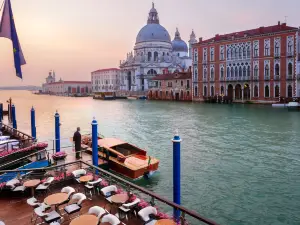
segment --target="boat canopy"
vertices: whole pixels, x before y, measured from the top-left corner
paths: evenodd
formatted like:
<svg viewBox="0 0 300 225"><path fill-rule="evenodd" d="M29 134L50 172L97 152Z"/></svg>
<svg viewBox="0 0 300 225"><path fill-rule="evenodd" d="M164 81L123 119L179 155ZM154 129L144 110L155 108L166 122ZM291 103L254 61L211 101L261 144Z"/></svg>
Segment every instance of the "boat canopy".
<svg viewBox="0 0 300 225"><path fill-rule="evenodd" d="M107 148L111 148L119 145L126 144L128 143L121 140L114 138L102 138L104 139L99 139L98 142L98 146Z"/></svg>

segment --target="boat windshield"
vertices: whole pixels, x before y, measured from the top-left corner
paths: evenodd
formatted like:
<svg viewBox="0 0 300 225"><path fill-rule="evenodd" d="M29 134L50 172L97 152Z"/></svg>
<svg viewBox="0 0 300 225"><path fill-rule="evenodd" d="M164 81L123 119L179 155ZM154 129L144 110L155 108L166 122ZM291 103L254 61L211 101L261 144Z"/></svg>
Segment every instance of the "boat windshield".
<svg viewBox="0 0 300 225"><path fill-rule="evenodd" d="M127 156L139 153L139 154L143 154L144 151L141 150L127 143L119 145L118 145L111 148L122 154L125 156Z"/></svg>

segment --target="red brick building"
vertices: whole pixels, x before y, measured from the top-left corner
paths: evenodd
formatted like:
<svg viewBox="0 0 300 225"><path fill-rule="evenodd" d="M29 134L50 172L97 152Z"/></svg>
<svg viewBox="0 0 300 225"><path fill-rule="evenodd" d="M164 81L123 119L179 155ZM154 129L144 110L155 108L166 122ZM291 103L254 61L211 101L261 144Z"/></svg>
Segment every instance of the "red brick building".
<svg viewBox="0 0 300 225"><path fill-rule="evenodd" d="M277 25L232 33L223 35L215 35L215 37L205 40L199 39L199 42L193 45L193 101L201 101L210 96L223 95L233 99L235 101L243 101L250 100L254 102L269 103L278 101L279 97L293 97L300 96L300 75L299 38L299 29L295 27L291 27L279 22Z"/></svg>
<svg viewBox="0 0 300 225"><path fill-rule="evenodd" d="M180 72L176 71L172 73L167 72L164 74L159 75L153 78L152 79L154 85L152 86L148 92L148 99L153 100L164 100L187 101L192 101L192 77L191 68L186 72Z"/></svg>

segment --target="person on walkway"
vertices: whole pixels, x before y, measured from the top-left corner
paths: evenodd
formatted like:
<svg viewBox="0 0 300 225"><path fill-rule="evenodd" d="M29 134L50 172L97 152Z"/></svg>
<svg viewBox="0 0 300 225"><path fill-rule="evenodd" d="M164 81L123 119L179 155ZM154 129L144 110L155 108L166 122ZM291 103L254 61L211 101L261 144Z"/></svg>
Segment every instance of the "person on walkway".
<svg viewBox="0 0 300 225"><path fill-rule="evenodd" d="M81 140L80 127L77 127L77 131L74 133L73 140L74 144L75 143L76 159L80 159L81 157L80 158L81 144Z"/></svg>

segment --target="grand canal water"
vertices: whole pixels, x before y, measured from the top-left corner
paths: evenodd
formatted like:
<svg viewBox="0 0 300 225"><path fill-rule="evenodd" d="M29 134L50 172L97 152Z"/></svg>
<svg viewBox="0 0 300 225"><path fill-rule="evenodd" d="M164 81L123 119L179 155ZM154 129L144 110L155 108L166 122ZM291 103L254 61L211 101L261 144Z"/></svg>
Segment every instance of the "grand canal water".
<svg viewBox="0 0 300 225"><path fill-rule="evenodd" d="M80 126L83 131L91 132L91 119L95 116L99 123L99 131L106 136L115 136L147 149L150 154L155 156L161 160L160 171L153 180L143 184L149 189L172 200L172 144L171 139L177 127L182 140L182 204L206 217L210 218L221 224L231 224L235 225L244 224L270 224L275 225L300 224L300 150L299 146L300 122L300 112L289 112L284 109L273 109L268 106L246 105L222 105L122 100L116 101L101 101L90 98L73 98L50 96L38 96L25 91L2 91L0 95L0 101L4 102L11 96L16 106L18 128L30 133L30 107L35 106L37 117L37 132L40 140L54 138L54 114L57 109L61 116L61 135L66 138L71 137L76 127Z"/></svg>

